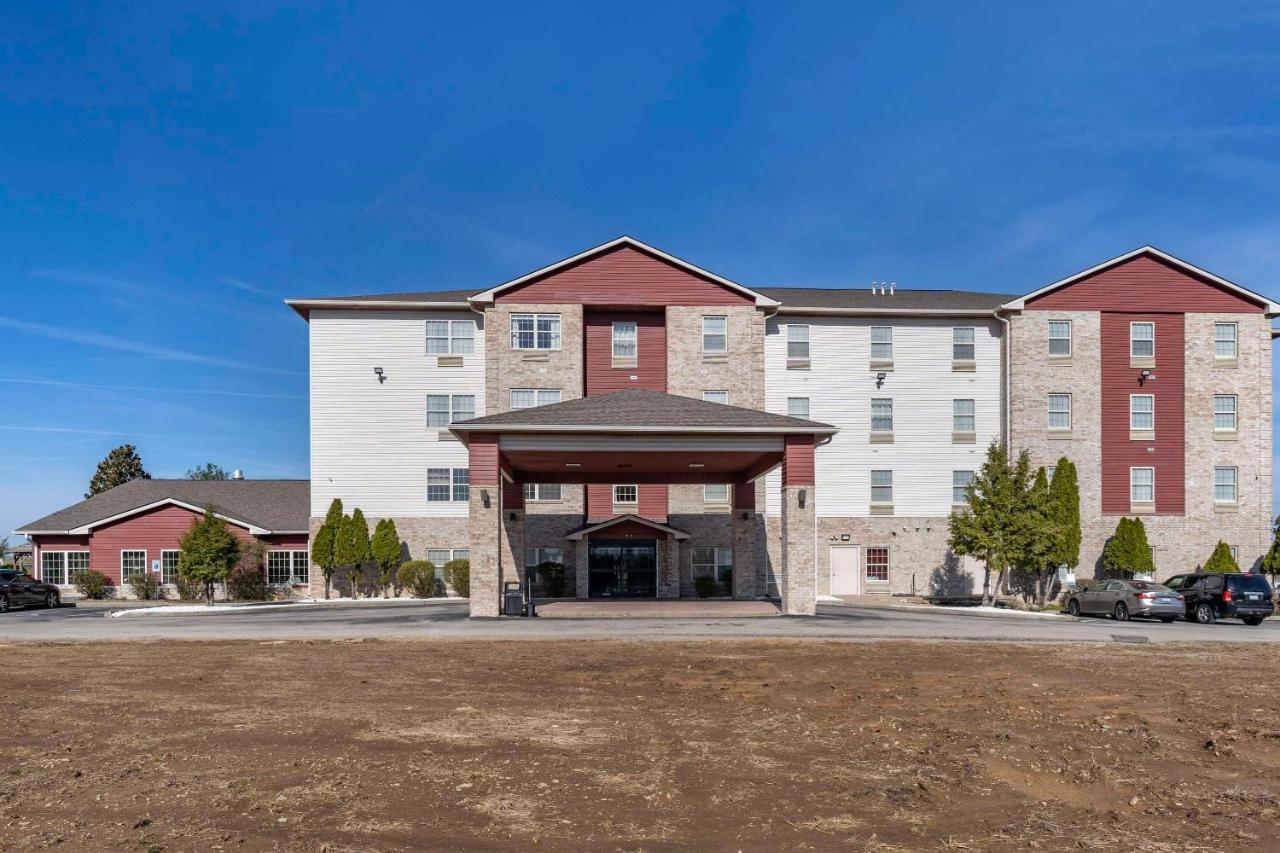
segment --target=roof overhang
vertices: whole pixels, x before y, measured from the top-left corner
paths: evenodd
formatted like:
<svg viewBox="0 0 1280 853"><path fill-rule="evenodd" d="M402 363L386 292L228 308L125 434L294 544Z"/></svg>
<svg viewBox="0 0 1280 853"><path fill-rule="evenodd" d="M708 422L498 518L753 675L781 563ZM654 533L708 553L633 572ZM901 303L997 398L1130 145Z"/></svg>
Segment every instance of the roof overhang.
<svg viewBox="0 0 1280 853"><path fill-rule="evenodd" d="M15 530L13 534L26 536L39 535L88 535L97 528L166 506L176 506L202 515L206 508L172 498L166 498L157 501L87 523L74 528L62 530ZM273 531L234 517L215 511L214 515L226 522L242 527L255 536L300 533L306 531Z"/></svg>
<svg viewBox="0 0 1280 853"><path fill-rule="evenodd" d="M309 315L312 310L322 309L341 310L345 309L402 311L411 310L438 310L461 311L470 310L471 306L467 301L388 300L364 299L286 299L285 303L302 317L309 320Z"/></svg>
<svg viewBox="0 0 1280 853"><path fill-rule="evenodd" d="M723 436L782 435L802 433L824 436L834 435L840 430L836 427L827 426L808 428L780 427L722 426L620 425L560 424L510 424L492 425L478 424L473 426L461 423L450 426L450 431L465 443L471 432L504 435L515 433L536 435L541 434L619 435L702 435Z"/></svg>
<svg viewBox="0 0 1280 853"><path fill-rule="evenodd" d="M989 309L921 309L899 308L806 308L801 305L789 306L783 303L776 312L781 315L834 316L914 316L963 317L993 317L1001 306Z"/></svg>
<svg viewBox="0 0 1280 853"><path fill-rule="evenodd" d="M624 522L634 522L661 532L667 533L677 540L685 540L691 537L688 533L641 516L632 514L623 514L601 522L593 524L568 534L565 538L575 541L580 541L595 532L600 531Z"/></svg>

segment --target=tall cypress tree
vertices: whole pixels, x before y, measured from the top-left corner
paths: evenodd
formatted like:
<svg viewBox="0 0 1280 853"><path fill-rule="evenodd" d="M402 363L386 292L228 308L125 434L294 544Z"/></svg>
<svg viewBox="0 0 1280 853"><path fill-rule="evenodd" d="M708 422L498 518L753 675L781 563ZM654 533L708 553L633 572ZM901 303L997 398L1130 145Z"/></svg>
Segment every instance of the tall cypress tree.
<svg viewBox="0 0 1280 853"><path fill-rule="evenodd" d="M335 549L343 517L343 505L340 499L334 498L326 515L325 520L312 539L311 560L321 569L324 580L324 591L325 599L329 599L333 572L338 564L335 558Z"/></svg>
<svg viewBox="0 0 1280 853"><path fill-rule="evenodd" d="M1079 553L1082 539L1078 480L1075 466L1068 458L1062 457L1057 462L1053 479L1049 486L1057 539L1057 546L1054 556L1055 563L1073 568L1079 564Z"/></svg>
<svg viewBox="0 0 1280 853"><path fill-rule="evenodd" d="M347 569L352 591L352 598L358 598L360 575L363 569L363 564L370 559L370 542L367 523L361 509L357 508L351 516L344 517L339 526L335 549L335 563Z"/></svg>

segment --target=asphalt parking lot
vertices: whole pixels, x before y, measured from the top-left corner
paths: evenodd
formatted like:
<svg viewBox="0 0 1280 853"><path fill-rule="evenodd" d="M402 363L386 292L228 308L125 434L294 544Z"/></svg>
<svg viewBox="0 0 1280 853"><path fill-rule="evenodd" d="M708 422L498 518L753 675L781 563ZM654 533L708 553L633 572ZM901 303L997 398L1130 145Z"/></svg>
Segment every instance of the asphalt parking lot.
<svg viewBox="0 0 1280 853"><path fill-rule="evenodd" d="M468 619L466 603L375 602L236 612L212 615L156 615L109 618L104 608L67 606L54 610L16 610L0 616L0 641L125 641L159 639L341 639L345 638L540 639L573 639L677 640L746 637L862 641L885 640L949 640L1022 642L1187 643L1280 641L1280 620L1272 618L1253 628L1231 619L1205 626L1180 621L1169 624L1136 620L1120 623L1107 619L1029 619L1006 616L979 617L948 612L895 611L892 607L821 606L815 617L606 619Z"/></svg>

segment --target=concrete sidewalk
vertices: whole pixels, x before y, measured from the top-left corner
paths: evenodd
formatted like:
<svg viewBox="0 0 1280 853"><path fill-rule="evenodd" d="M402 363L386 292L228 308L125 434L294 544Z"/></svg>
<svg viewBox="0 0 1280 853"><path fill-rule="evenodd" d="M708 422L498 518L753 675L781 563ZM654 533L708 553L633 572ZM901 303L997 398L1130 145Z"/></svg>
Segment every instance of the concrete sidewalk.
<svg viewBox="0 0 1280 853"><path fill-rule="evenodd" d="M651 618L741 618L774 617L780 615L779 607L771 601L676 599L640 599L594 600L557 600L537 604L538 617L546 618L602 619Z"/></svg>

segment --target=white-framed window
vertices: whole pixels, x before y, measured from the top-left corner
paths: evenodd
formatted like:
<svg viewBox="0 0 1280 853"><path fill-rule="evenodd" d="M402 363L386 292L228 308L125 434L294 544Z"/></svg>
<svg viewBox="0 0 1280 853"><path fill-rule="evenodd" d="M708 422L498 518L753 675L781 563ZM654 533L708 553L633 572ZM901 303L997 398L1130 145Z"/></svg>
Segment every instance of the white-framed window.
<svg viewBox="0 0 1280 853"><path fill-rule="evenodd" d="M694 577L711 576L719 583L724 583L729 579L729 574L732 570L732 549L721 547L694 547L692 551L692 573Z"/></svg>
<svg viewBox="0 0 1280 853"><path fill-rule="evenodd" d="M637 326L636 321L614 321L612 325L612 358L616 360L633 360L637 358L638 349Z"/></svg>
<svg viewBox="0 0 1280 853"><path fill-rule="evenodd" d="M426 553L428 561L432 563L438 570L452 560L469 560L469 549L446 549L427 549Z"/></svg>
<svg viewBox="0 0 1280 853"><path fill-rule="evenodd" d="M1233 545L1229 545L1228 547L1233 561L1239 564L1238 550L1238 546Z"/></svg>
<svg viewBox="0 0 1280 853"><path fill-rule="evenodd" d="M475 395L428 394L427 399L427 429L446 429L452 423L470 419L475 417Z"/></svg>
<svg viewBox="0 0 1280 853"><path fill-rule="evenodd" d="M147 572L147 552L143 550L131 550L121 550L121 581L127 581L131 575Z"/></svg>
<svg viewBox="0 0 1280 853"><path fill-rule="evenodd" d="M1056 466L1050 465L1046 466L1046 470L1047 480L1052 483L1056 470Z"/></svg>
<svg viewBox="0 0 1280 853"><path fill-rule="evenodd" d="M613 485L613 503L616 505L630 505L638 503L638 486L634 485Z"/></svg>
<svg viewBox="0 0 1280 853"><path fill-rule="evenodd" d="M976 431L975 399L953 399L953 432L962 433L972 433Z"/></svg>
<svg viewBox="0 0 1280 853"><path fill-rule="evenodd" d="M524 483L523 488L524 500L529 501L559 501L562 497L562 485L557 483Z"/></svg>
<svg viewBox="0 0 1280 853"><path fill-rule="evenodd" d="M1130 340L1131 358L1154 358L1154 322L1130 322Z"/></svg>
<svg viewBox="0 0 1280 853"><path fill-rule="evenodd" d="M308 582L309 562L309 553L301 550L273 550L268 552L267 573L267 582L271 585L287 585L302 584Z"/></svg>
<svg viewBox="0 0 1280 853"><path fill-rule="evenodd" d="M469 501L469 468L429 468L427 478L427 502L446 502L450 501L465 502Z"/></svg>
<svg viewBox="0 0 1280 853"><path fill-rule="evenodd" d="M1237 430L1237 408L1238 400L1236 395L1215 395L1213 399L1214 411L1214 431L1232 432Z"/></svg>
<svg viewBox="0 0 1280 853"><path fill-rule="evenodd" d="M1214 354L1217 359L1236 359L1238 351L1237 347L1238 337L1238 324L1234 322L1214 322Z"/></svg>
<svg viewBox="0 0 1280 853"><path fill-rule="evenodd" d="M721 315L712 315L702 317L702 352L712 354L727 353L727 316Z"/></svg>
<svg viewBox="0 0 1280 853"><path fill-rule="evenodd" d="M40 578L42 582L61 586L71 584L75 572L89 568L89 551L45 551L41 550Z"/></svg>
<svg viewBox="0 0 1280 853"><path fill-rule="evenodd" d="M474 353L475 322L471 320L440 320L426 320L426 351L428 355L443 354L469 354Z"/></svg>
<svg viewBox="0 0 1280 853"><path fill-rule="evenodd" d="M952 485L952 504L963 504L967 503L969 490L973 483L974 479L974 471L970 470L953 470Z"/></svg>
<svg viewBox="0 0 1280 853"><path fill-rule="evenodd" d="M872 504L893 504L893 470L870 470L870 499Z"/></svg>
<svg viewBox="0 0 1280 853"><path fill-rule="evenodd" d="M511 389L510 395L511 409L520 409L548 405L561 402L562 394L561 389Z"/></svg>
<svg viewBox="0 0 1280 853"><path fill-rule="evenodd" d="M702 399L707 402L711 402L724 405L727 405L729 401L729 392L726 390L705 390L702 395Z"/></svg>
<svg viewBox="0 0 1280 853"><path fill-rule="evenodd" d="M1131 503L1154 503L1154 467L1131 467L1130 475Z"/></svg>
<svg viewBox="0 0 1280 853"><path fill-rule="evenodd" d="M511 345L513 349L526 350L558 350L561 346L561 316L557 314L538 314L520 313L511 315Z"/></svg>
<svg viewBox="0 0 1280 853"><path fill-rule="evenodd" d="M871 326L870 331L870 358L874 361L891 361L893 357L893 326Z"/></svg>
<svg viewBox="0 0 1280 853"><path fill-rule="evenodd" d="M1048 356L1053 357L1069 357L1072 353L1072 324L1070 320L1048 320Z"/></svg>
<svg viewBox="0 0 1280 853"><path fill-rule="evenodd" d="M871 422L870 427L872 432L881 433L891 433L893 429L893 400L889 398L872 398L871 403Z"/></svg>
<svg viewBox="0 0 1280 853"><path fill-rule="evenodd" d="M532 569L545 562L553 562L564 565L562 548L556 547L530 547L525 549L525 569Z"/></svg>
<svg viewBox="0 0 1280 853"><path fill-rule="evenodd" d="M971 361L975 359L975 327L954 327L953 332L953 360L960 361Z"/></svg>
<svg viewBox="0 0 1280 853"><path fill-rule="evenodd" d="M178 577L179 563L181 551L176 549L166 549L161 551L161 583L166 584L176 584Z"/></svg>
<svg viewBox="0 0 1280 853"><path fill-rule="evenodd" d="M729 501L730 486L727 484L704 484L704 502L708 504L719 505L726 505Z"/></svg>
<svg viewBox="0 0 1280 853"><path fill-rule="evenodd" d="M1154 395L1146 394L1130 394L1130 429L1135 431L1146 430L1154 430Z"/></svg>
<svg viewBox="0 0 1280 853"><path fill-rule="evenodd" d="M1053 430L1068 430L1072 429L1071 394L1067 393L1049 393L1048 398L1048 429Z"/></svg>
<svg viewBox="0 0 1280 853"><path fill-rule="evenodd" d="M805 419L809 419L810 415L810 398L806 397L787 397L787 412L788 416Z"/></svg>
<svg viewBox="0 0 1280 853"><path fill-rule="evenodd" d="M805 324L788 324L787 329L787 360L792 361L808 361L810 356L810 326Z"/></svg>
<svg viewBox="0 0 1280 853"><path fill-rule="evenodd" d="M869 547L866 552L865 571L865 579L870 582L887 582L889 578L889 549L885 547Z"/></svg>
<svg viewBox="0 0 1280 853"><path fill-rule="evenodd" d="M1238 471L1236 467L1214 467L1214 499L1216 503L1235 504L1238 500Z"/></svg>

